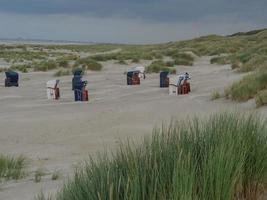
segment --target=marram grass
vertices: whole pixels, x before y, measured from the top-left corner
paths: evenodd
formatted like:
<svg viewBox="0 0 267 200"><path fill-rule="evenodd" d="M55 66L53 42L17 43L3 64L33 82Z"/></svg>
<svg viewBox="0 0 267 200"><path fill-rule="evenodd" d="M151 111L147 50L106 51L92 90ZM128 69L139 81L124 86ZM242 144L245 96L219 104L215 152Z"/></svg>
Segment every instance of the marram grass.
<svg viewBox="0 0 267 200"><path fill-rule="evenodd" d="M14 179L16 180L21 178L25 176L25 170L27 163L27 161L25 157L24 156L20 156L16 157L4 155L0 154L0 181L5 180Z"/></svg>
<svg viewBox="0 0 267 200"><path fill-rule="evenodd" d="M235 200L239 199L250 200L256 200L266 191L267 177L267 128L266 123L259 118L253 115L245 115L233 113L224 113L214 115L207 119L196 119L179 122L173 122L167 127L163 127L159 130L155 130L151 139L145 139L143 143L139 146L128 145L122 145L118 151L112 156L102 155L96 159L92 159L75 172L74 178L68 181L56 196L56 200L108 200L126 199L133 200L161 199L194 200Z"/></svg>

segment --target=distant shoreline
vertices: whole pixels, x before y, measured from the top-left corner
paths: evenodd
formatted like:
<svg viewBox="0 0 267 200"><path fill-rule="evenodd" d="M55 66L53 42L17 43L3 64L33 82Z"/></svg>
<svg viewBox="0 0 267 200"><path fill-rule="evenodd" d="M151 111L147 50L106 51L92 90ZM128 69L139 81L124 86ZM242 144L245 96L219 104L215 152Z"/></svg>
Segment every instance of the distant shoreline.
<svg viewBox="0 0 267 200"><path fill-rule="evenodd" d="M96 44L92 42L88 42L72 41L67 41L47 40L36 40L18 39L0 39L0 44L13 45L27 45L25 44L36 45L34 44L39 45L91 45Z"/></svg>

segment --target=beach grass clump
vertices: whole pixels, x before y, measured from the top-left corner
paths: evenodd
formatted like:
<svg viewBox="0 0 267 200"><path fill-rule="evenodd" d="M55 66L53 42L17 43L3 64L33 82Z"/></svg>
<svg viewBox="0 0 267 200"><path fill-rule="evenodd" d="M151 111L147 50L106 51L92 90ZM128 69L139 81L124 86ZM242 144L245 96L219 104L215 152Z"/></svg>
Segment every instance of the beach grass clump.
<svg viewBox="0 0 267 200"><path fill-rule="evenodd" d="M134 58L130 61L133 63L139 63L140 61L140 59L138 58Z"/></svg>
<svg viewBox="0 0 267 200"><path fill-rule="evenodd" d="M265 55L256 55L252 57L252 58L242 65L243 66L239 68L240 70L238 71L244 72L255 71L256 69L260 69L265 67L266 65L267 67L267 54Z"/></svg>
<svg viewBox="0 0 267 200"><path fill-rule="evenodd" d="M238 69L239 70L242 66L243 64L241 62L237 61L235 63L234 61L232 65L231 66L231 67L233 70Z"/></svg>
<svg viewBox="0 0 267 200"><path fill-rule="evenodd" d="M167 61L165 62L166 66L170 67L174 67L175 63L174 61Z"/></svg>
<svg viewBox="0 0 267 200"><path fill-rule="evenodd" d="M240 81L236 82L228 88L225 91L225 96L237 101L245 101L255 97L256 96L258 92L267 88L267 70L260 70L246 76L242 79Z"/></svg>
<svg viewBox="0 0 267 200"><path fill-rule="evenodd" d="M159 57L159 55L153 52L147 47L145 48L141 46L125 46L122 51L114 53L101 54L92 56L89 57L93 59L93 60L100 61L117 60L131 60L135 61L146 60L152 60L157 57ZM151 46L150 48L152 48Z"/></svg>
<svg viewBox="0 0 267 200"><path fill-rule="evenodd" d="M52 180L54 181L59 179L61 175L61 172L59 170L55 170L52 174L51 179Z"/></svg>
<svg viewBox="0 0 267 200"><path fill-rule="evenodd" d="M194 61L194 57L189 54L185 53L179 53L172 55L173 60L174 58L174 63L177 65L181 65L192 66Z"/></svg>
<svg viewBox="0 0 267 200"><path fill-rule="evenodd" d="M220 98L221 97L221 93L220 95L219 91L215 90L213 92L212 90L211 96L211 100L215 100Z"/></svg>
<svg viewBox="0 0 267 200"><path fill-rule="evenodd" d="M262 106L267 105L267 89L266 89L264 90L263 90L257 93L256 98L255 96L255 100L257 107L258 107Z"/></svg>
<svg viewBox="0 0 267 200"><path fill-rule="evenodd" d="M60 59L62 60L58 60L58 65L59 67L68 68L69 66L69 61L64 59Z"/></svg>
<svg viewBox="0 0 267 200"><path fill-rule="evenodd" d="M140 61L140 59L138 58L134 58L130 61L133 63L139 63Z"/></svg>
<svg viewBox="0 0 267 200"><path fill-rule="evenodd" d="M157 61L153 61L150 65L146 67L146 72L149 73L158 73L162 71L168 71L173 74L177 73L176 72L176 69L173 67L169 67L164 61L160 60L155 60Z"/></svg>
<svg viewBox="0 0 267 200"><path fill-rule="evenodd" d="M21 50L19 51L14 48L13 49L7 50L1 50L0 53L0 58L2 58L6 60L7 61L12 62L25 61L23 60L32 61L38 59L44 59L49 56L48 55L48 54L44 52L39 52L27 51Z"/></svg>
<svg viewBox="0 0 267 200"><path fill-rule="evenodd" d="M211 64L222 64L220 65L230 64L231 63L231 59L230 61L229 56L219 56L217 57L213 57L210 61Z"/></svg>
<svg viewBox="0 0 267 200"><path fill-rule="evenodd" d="M13 65L9 68L12 70L20 71L21 72L26 73L33 67L29 64L22 64L20 65Z"/></svg>
<svg viewBox="0 0 267 200"><path fill-rule="evenodd" d="M25 157L21 155L21 156L14 157L16 156L10 156L1 154L0 157L0 180L8 180L12 179L16 180L24 177L26 173L25 171L27 163L27 161Z"/></svg>
<svg viewBox="0 0 267 200"><path fill-rule="evenodd" d="M34 197L34 200L54 200L54 199L52 194L45 195L43 191L42 191Z"/></svg>
<svg viewBox="0 0 267 200"><path fill-rule="evenodd" d="M86 67L87 70L97 71L101 71L103 67L102 64L99 63L93 59L89 57L85 57L87 58L82 58L78 59L75 63L75 66L82 66Z"/></svg>
<svg viewBox="0 0 267 200"><path fill-rule="evenodd" d="M45 170L43 168L40 168L36 169L36 170L34 174L34 182L37 183L41 182L43 176L47 175L46 174Z"/></svg>
<svg viewBox="0 0 267 200"><path fill-rule="evenodd" d="M44 72L50 70L56 69L58 66L56 61L50 60L48 61L46 61L36 62L32 64L34 69L34 71L42 71Z"/></svg>
<svg viewBox="0 0 267 200"><path fill-rule="evenodd" d="M128 145L122 145L117 152L110 157L105 154L101 154L96 159L92 159L85 163L85 165L77 169L73 179L68 181L56 197L57 200L85 200L89 199L93 200L106 199L177 199L190 200L200 199L204 200L209 199L238 200L238 199L249 200L257 199L266 191L267 171L267 134L266 136L267 127L266 123L256 116L252 115L245 115L233 113L217 114L205 119L194 118L193 120L177 121L173 121L170 126L164 126L160 129L155 129L152 138L146 138L140 146Z"/></svg>

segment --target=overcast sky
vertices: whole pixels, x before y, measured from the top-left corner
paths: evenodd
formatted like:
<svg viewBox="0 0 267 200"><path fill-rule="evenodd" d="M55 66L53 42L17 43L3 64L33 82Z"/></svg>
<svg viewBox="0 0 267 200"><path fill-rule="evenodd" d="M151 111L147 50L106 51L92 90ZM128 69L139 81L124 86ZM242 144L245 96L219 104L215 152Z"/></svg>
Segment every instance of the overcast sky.
<svg viewBox="0 0 267 200"><path fill-rule="evenodd" d="M208 34L230 34L236 32L267 27L267 0L130 0L24 0L0 0L0 38L10 38L41 39L64 40L118 43L155 43L186 39Z"/></svg>

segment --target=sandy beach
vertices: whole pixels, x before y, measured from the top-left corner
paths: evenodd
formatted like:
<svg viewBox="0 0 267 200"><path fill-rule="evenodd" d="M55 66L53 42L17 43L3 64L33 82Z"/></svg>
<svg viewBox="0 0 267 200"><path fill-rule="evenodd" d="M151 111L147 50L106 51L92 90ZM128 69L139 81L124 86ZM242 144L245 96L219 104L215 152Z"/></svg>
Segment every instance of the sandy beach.
<svg viewBox="0 0 267 200"><path fill-rule="evenodd" d="M20 88L4 88L4 74L0 75L1 82L0 87L0 125L1 129L0 138L0 152L4 154L18 155L22 154L29 158L28 176L21 180L1 183L0 199L17 200L26 200L33 199L35 195L42 191L46 193L52 193L59 189L66 177L71 175L76 164L96 153L106 150L110 152L116 148L120 142L128 139L132 141L140 141L145 136L151 135L153 128L162 126L162 122L167 122L171 119L183 119L194 116L203 116L226 110L255 111L255 102L251 101L244 103L235 103L223 98L213 101L209 100L213 90L223 91L226 86L241 78L245 74L239 74L232 71L230 65L210 65L210 57L202 57L197 59L193 67L177 66L177 71L181 73L186 71L190 73L192 91L189 95L179 96L168 96L168 88L159 88L159 74L149 74L145 80L141 80L141 86L126 86L126 77L123 73L135 65L118 65L111 61L103 63L104 69L100 72L88 72L83 79L88 80L89 102L75 103L71 86L71 76L60 77L60 89L62 98L58 101L47 101L45 84L48 80L55 79L52 72L36 72L20 74ZM39 168L44 169L47 173L40 183L35 183L33 172ZM58 181L51 181L51 173L56 170L60 170L63 175ZM256 111L266 117L267 111L264 107Z"/></svg>

